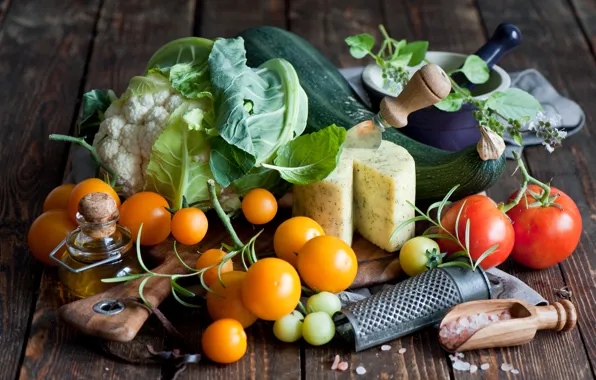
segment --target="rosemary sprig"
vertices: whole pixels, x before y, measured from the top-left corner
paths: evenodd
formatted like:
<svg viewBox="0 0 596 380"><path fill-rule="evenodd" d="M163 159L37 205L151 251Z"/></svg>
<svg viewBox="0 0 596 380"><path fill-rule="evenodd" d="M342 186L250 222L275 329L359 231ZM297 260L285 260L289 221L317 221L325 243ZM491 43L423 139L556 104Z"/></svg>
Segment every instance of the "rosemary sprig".
<svg viewBox="0 0 596 380"><path fill-rule="evenodd" d="M471 257L470 250L470 219L466 220L464 239L463 244L459 235L459 226L461 214L466 201L463 201L457 215L455 226L455 235L442 225L441 216L444 207L452 203L448 200L460 185L456 185L445 196L442 201L431 204L426 213L407 200L408 205L413 208L418 215L405 221L396 228L393 233L391 239L401 230L408 225L420 221L426 221L432 225L425 230L421 236L433 239L443 239L450 240L458 244L461 250L446 257L446 261L440 264L436 265L436 261L433 265L439 267L459 266L471 269L475 271L482 261L491 254L498 248L498 244L496 244L480 255L476 261ZM430 214L433 209L437 209L437 220L435 221ZM467 258L467 262L459 260L462 257ZM442 233L435 233L438 228Z"/></svg>

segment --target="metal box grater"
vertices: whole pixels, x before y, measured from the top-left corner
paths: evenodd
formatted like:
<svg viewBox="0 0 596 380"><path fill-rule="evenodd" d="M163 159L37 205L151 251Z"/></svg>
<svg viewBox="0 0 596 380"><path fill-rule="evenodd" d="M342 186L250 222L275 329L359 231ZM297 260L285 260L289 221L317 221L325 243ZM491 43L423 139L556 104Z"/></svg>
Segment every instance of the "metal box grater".
<svg viewBox="0 0 596 380"><path fill-rule="evenodd" d="M336 330L342 337L353 344L356 352L378 345L438 323L450 308L461 303L476 300L491 299L491 285L484 271L480 268L475 270L459 267L434 268L433 269L408 279L358 302L349 305L334 315Z"/></svg>

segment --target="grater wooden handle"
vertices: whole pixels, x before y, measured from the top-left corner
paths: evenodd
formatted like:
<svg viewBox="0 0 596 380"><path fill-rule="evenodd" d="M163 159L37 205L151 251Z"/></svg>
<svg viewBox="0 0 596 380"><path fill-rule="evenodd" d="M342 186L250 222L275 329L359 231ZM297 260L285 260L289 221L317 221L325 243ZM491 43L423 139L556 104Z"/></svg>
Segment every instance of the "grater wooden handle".
<svg viewBox="0 0 596 380"><path fill-rule="evenodd" d="M401 93L396 97L386 97L381 101L380 108L381 115L386 122L394 127L401 128L406 126L408 122L408 115L413 112L432 105L444 99L451 92L451 85L446 73L438 66L434 64L427 64L420 69L414 74Z"/></svg>

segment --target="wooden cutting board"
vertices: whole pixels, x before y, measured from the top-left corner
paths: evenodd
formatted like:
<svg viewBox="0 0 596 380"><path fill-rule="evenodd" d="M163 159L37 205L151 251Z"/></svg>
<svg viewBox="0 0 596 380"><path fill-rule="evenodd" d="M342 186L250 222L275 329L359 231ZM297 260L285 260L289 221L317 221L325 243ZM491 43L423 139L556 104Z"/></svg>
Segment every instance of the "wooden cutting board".
<svg viewBox="0 0 596 380"><path fill-rule="evenodd" d="M132 341L150 314L146 308L130 301L124 303L124 308L116 314L102 314L93 309L95 305L112 300L123 300L129 297L138 298L139 279L115 287L103 293L62 306L59 312L62 319L87 334L97 336L105 339L123 342ZM359 265L358 274L351 288L367 287L396 280L402 273L397 253L389 253L377 247L360 236L356 234L352 245L358 259ZM264 229L255 246L258 256L273 256L273 235L278 225L292 215L288 209L280 209L276 218L263 227L251 225L242 218L238 218L232 223L240 239L245 242L262 229ZM143 257L147 266L155 272L172 274L188 272L180 263L173 253L173 239L168 239L165 243L143 249ZM191 247L178 245L178 251L187 264L194 268L199 252L212 248L220 248L222 241L231 244L228 234L223 225L214 215L210 215L208 235L200 244ZM144 296L154 306L158 306L170 293L169 277L156 277L148 281L144 289ZM240 269L241 265L239 258L235 262L235 268Z"/></svg>

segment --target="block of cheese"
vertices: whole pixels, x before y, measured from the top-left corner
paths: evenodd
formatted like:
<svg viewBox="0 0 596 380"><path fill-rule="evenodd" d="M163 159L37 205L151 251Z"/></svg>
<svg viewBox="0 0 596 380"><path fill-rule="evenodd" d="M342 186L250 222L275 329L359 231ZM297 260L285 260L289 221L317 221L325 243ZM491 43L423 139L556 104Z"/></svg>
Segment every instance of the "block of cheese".
<svg viewBox="0 0 596 380"><path fill-rule="evenodd" d="M331 235L340 238L351 246L353 233L353 171L352 160L343 152L336 169L324 180L308 185L295 185L293 189L293 215L310 217L319 223L327 235Z"/></svg>
<svg viewBox="0 0 596 380"><path fill-rule="evenodd" d="M414 236L414 223L406 226L391 238L394 231L402 222L415 216L414 209L405 202L415 203L415 164L413 159L406 149L388 141L383 141L378 150L366 149L346 149L345 155L353 159L353 173L354 219L355 229L366 239L387 251L392 252L400 249L405 242Z"/></svg>

